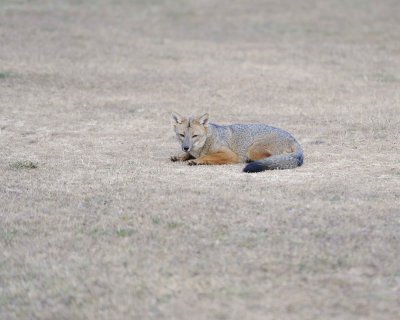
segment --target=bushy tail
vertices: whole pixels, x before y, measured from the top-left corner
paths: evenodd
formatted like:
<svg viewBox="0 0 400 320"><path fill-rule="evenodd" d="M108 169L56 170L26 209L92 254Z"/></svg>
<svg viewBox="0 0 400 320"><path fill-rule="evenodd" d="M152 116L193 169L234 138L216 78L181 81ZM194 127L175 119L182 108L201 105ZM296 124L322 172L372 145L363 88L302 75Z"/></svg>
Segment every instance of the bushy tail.
<svg viewBox="0 0 400 320"><path fill-rule="evenodd" d="M300 147L298 150L292 153L288 154L276 155L260 160L252 162L248 164L244 167L243 171L248 173L265 171L265 170L288 169L295 168L303 164L304 156L303 152Z"/></svg>

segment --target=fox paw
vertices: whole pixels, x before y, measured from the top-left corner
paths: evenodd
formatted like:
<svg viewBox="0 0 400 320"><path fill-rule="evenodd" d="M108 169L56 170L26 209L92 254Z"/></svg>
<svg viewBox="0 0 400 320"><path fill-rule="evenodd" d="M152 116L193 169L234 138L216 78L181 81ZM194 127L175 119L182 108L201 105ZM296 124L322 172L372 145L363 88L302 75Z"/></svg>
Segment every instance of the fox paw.
<svg viewBox="0 0 400 320"><path fill-rule="evenodd" d="M179 160L180 159L176 156L171 156L170 159L170 161L175 162Z"/></svg>
<svg viewBox="0 0 400 320"><path fill-rule="evenodd" d="M190 160L186 163L188 163L188 165L193 166L194 165L198 165L197 161L195 160Z"/></svg>

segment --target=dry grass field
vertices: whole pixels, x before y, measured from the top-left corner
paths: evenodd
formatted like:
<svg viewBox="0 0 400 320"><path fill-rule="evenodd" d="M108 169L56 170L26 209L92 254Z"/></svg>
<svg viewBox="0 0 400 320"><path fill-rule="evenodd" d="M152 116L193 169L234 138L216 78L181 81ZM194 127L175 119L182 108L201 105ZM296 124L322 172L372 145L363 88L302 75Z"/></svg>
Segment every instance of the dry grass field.
<svg viewBox="0 0 400 320"><path fill-rule="evenodd" d="M204 0L71 1L0 0L0 319L400 319L400 1L371 1L256 1ZM193 167L168 161L180 149L172 130L170 115L171 110L184 114L210 113L211 121L222 124L263 122L290 131L305 148L305 164L297 169L248 174L242 172L243 165Z"/></svg>

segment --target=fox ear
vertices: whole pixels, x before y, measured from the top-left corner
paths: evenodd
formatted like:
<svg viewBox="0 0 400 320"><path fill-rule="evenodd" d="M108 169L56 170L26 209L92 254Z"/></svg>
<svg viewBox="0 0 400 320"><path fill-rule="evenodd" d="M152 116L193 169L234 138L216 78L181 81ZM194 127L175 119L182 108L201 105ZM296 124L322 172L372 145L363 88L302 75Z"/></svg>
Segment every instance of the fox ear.
<svg viewBox="0 0 400 320"><path fill-rule="evenodd" d="M176 122L174 123L181 124L183 121L183 117L179 114L175 112L173 112L171 113L172 119Z"/></svg>
<svg viewBox="0 0 400 320"><path fill-rule="evenodd" d="M201 125L206 126L208 125L209 115L210 114L206 113L205 114L199 117L198 120Z"/></svg>

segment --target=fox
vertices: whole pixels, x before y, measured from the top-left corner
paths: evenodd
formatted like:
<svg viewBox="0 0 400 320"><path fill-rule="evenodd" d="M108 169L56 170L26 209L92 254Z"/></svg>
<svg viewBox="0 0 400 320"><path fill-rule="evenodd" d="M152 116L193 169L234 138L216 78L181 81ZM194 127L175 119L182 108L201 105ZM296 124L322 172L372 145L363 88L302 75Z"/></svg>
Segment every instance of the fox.
<svg viewBox="0 0 400 320"><path fill-rule="evenodd" d="M170 161L185 161L189 165L219 165L228 164L247 163L242 170L247 173L253 173L267 170L288 169L299 167L303 164L304 158L304 154L303 149L299 142L289 133L281 129L264 124L242 124L220 125L209 122L209 114L206 113L200 116L193 116L185 117L173 111L171 114L175 133L177 138L181 145L182 153L170 157Z"/></svg>

